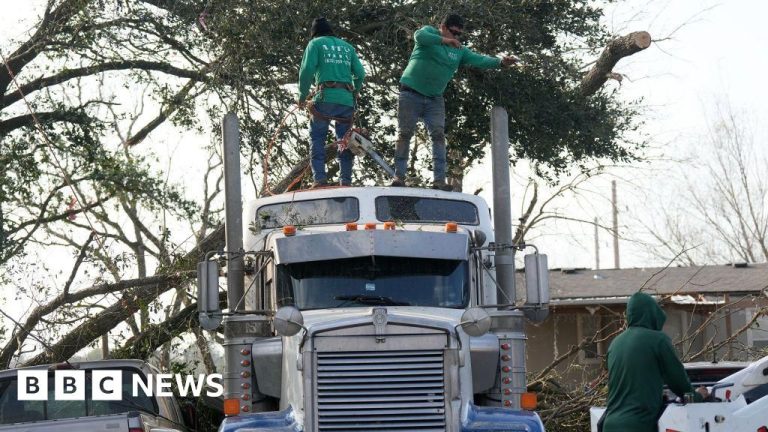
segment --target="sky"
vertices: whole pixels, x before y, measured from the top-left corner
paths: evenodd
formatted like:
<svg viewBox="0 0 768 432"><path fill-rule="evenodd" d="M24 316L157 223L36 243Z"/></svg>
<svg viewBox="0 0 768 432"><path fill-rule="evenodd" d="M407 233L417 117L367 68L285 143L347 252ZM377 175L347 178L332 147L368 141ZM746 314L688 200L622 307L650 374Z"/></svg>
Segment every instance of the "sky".
<svg viewBox="0 0 768 432"><path fill-rule="evenodd" d="M617 36L641 30L649 31L654 42L648 49L621 60L613 70L625 76L621 84L610 80L606 85L612 88L620 87L619 95L629 101L642 99L640 111L644 124L641 130L651 147L647 154L653 161L610 171L612 175L594 179L587 184L586 198L576 199L562 198L555 207L560 213L590 221L597 217L604 226L611 223L610 180L617 181L620 232L630 239L620 241L621 267L665 266L667 262L649 254L647 246L634 240L646 240L638 221L645 223L658 218L659 208L680 200L686 186L680 181L692 168L690 164L677 162L700 156L700 143L715 115L715 105L726 103L754 124L756 143L764 142L768 135L763 125L768 117L768 88L763 81L763 73L768 65L768 55L760 45L768 40L768 28L763 24L768 12L768 0L702 0L638 1L618 1L606 8L605 23ZM549 225L535 241L541 250L549 252L550 267L577 267L596 268L593 225L558 221ZM608 233L601 230L599 234L600 268L613 268L613 245ZM485 186L488 196L492 187L483 170L474 170L467 182ZM522 188L513 191L513 202L521 202Z"/></svg>
<svg viewBox="0 0 768 432"><path fill-rule="evenodd" d="M727 100L736 110L745 112L759 125L768 115L768 87L763 82L763 74L768 64L768 56L759 44L768 40L768 28L762 24L768 14L768 0L676 0L652 1L628 0L606 6L605 23L617 36L639 30L649 31L654 41L648 49L620 61L613 71L625 75L623 83L609 82L608 87L621 86L619 95L628 100L642 99L641 111L644 124L642 132L651 142L650 158L679 159L697 155L697 143L712 118L715 104ZM614 177L598 178L588 184L586 198L572 199L566 196L554 206L561 213L589 221L596 217L604 224L610 224L610 179L617 179L621 227L628 237L637 236L634 218L652 219L655 208L678 192L680 185L670 181L668 170L685 170L685 165L671 165L665 162L645 164L637 168L615 170ZM534 240L541 249L549 252L552 267L595 267L594 229L591 225L559 221L550 225ZM32 25L43 1L0 0L0 41L20 36ZM185 137L168 140L169 178L190 170L188 164L176 162L181 154L202 158L204 151L201 146L207 138L198 138L200 145L191 146ZM631 241L621 241L621 267L643 267L665 264L647 254L645 247ZM491 184L482 165L467 175L465 191L484 187L483 195L490 201ZM600 235L600 261L603 267L611 267L613 263L612 241L604 230ZM523 202L524 182L513 189L513 202ZM518 217L521 210L513 207L513 218ZM758 136L765 138L765 130L759 130Z"/></svg>

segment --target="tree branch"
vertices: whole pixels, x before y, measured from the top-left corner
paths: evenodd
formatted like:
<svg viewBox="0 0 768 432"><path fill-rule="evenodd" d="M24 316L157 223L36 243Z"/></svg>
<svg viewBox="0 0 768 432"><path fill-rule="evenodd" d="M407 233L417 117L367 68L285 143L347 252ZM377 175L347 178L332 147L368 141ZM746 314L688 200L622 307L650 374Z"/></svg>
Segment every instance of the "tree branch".
<svg viewBox="0 0 768 432"><path fill-rule="evenodd" d="M584 96L588 96L593 94L598 91L603 84L610 78L614 78L612 70L619 60L625 57L630 56L649 47L651 43L651 37L649 33L644 31L634 32L610 41L590 71L584 77L580 85L580 93Z"/></svg>

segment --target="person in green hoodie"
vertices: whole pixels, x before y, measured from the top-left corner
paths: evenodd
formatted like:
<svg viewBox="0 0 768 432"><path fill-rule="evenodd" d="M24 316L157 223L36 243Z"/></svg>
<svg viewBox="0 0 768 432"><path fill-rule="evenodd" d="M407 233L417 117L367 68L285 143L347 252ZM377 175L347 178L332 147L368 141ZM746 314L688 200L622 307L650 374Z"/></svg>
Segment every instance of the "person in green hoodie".
<svg viewBox="0 0 768 432"><path fill-rule="evenodd" d="M669 389L681 398L687 393L692 393L693 389L682 364L678 358L670 339L662 330L666 317L664 312L650 295L638 291L629 300L627 307L627 320L628 328L613 340L609 347L606 360L608 371L608 395L607 406L602 425L602 432L656 432L658 419L663 408L662 393L664 383L668 385ZM708 396L706 388L699 388L694 395L695 400L699 401Z"/></svg>
<svg viewBox="0 0 768 432"><path fill-rule="evenodd" d="M404 186L408 161L410 140L414 133L419 119L423 120L432 142L433 160L433 189L452 190L445 182L446 176L445 112L443 94L448 84L460 66L464 65L487 69L509 66L515 63L517 59L513 55L500 58L481 55L464 46L458 39L463 34L464 20L460 15L448 14L437 28L426 25L414 33L415 44L407 66L400 80L400 89L398 105L398 135L395 152L395 177L391 186Z"/></svg>
<svg viewBox="0 0 768 432"><path fill-rule="evenodd" d="M355 103L355 94L361 89L365 75L364 69L353 46L347 42L335 36L330 23L324 18L315 18L312 24L310 34L311 39L304 52L299 74L299 88L298 103L300 107L305 107L312 84L318 85L318 90L312 102L310 125L311 155L311 165L314 182L312 188L328 185L325 167L325 142L331 119L335 124L335 133L337 140L344 136L351 126ZM353 154L347 149L338 154L340 169L340 185L350 187L353 161Z"/></svg>

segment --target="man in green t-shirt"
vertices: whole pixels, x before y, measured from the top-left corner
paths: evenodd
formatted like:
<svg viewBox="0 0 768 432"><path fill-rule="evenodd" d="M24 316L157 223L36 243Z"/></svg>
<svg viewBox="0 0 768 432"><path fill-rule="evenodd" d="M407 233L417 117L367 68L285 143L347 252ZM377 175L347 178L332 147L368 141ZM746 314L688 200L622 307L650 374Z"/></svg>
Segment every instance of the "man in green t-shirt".
<svg viewBox="0 0 768 432"><path fill-rule="evenodd" d="M365 72L354 47L345 41L335 36L330 23L324 18L316 18L312 24L310 35L311 39L306 48L303 57L299 74L299 87L298 104L303 107L306 103L312 84L316 85L320 88L312 102L312 115L310 120L311 158L311 165L314 181L312 188L328 185L325 167L325 142L331 120L335 122L335 133L337 140L343 137L351 126L355 102L354 94L362 88ZM338 154L340 169L340 186L350 186L353 160L352 153L347 149Z"/></svg>
<svg viewBox="0 0 768 432"><path fill-rule="evenodd" d="M432 143L434 167L433 189L452 190L445 180L446 174L445 111L443 92L460 65L466 65L487 69L513 65L517 61L513 55L500 58L481 55L462 45L458 38L463 33L464 19L457 14L449 14L442 21L439 27L425 26L414 33L415 45L408 64L400 80L400 89L398 109L398 136L395 153L395 170L396 176L391 186L404 186L409 154L409 145L419 119L423 119Z"/></svg>

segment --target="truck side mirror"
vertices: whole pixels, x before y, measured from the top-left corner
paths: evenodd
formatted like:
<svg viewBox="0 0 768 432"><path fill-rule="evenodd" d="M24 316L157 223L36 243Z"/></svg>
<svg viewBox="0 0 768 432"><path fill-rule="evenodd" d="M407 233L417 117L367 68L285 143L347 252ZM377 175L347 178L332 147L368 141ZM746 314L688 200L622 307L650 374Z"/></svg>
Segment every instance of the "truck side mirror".
<svg viewBox="0 0 768 432"><path fill-rule="evenodd" d="M219 272L219 266L217 261L206 260L202 262L198 263L197 271L198 295L198 311L200 326L206 330L214 330L221 324L222 320L221 310L219 306L219 286L218 282Z"/></svg>
<svg viewBox="0 0 768 432"><path fill-rule="evenodd" d="M491 324L491 319L488 313L483 309L478 307L474 307L467 310L462 314L460 323L459 325L463 328L464 332L470 336L479 337L485 334L490 330Z"/></svg>
<svg viewBox="0 0 768 432"><path fill-rule="evenodd" d="M294 336L301 330L304 328L304 321L303 316L300 310L294 306L283 306L276 312L273 323L275 331L278 335L285 336Z"/></svg>
<svg viewBox="0 0 768 432"><path fill-rule="evenodd" d="M525 313L528 318L536 322L542 322L548 315L549 311L550 293L548 263L547 255L535 253L524 256L526 291L526 306Z"/></svg>

